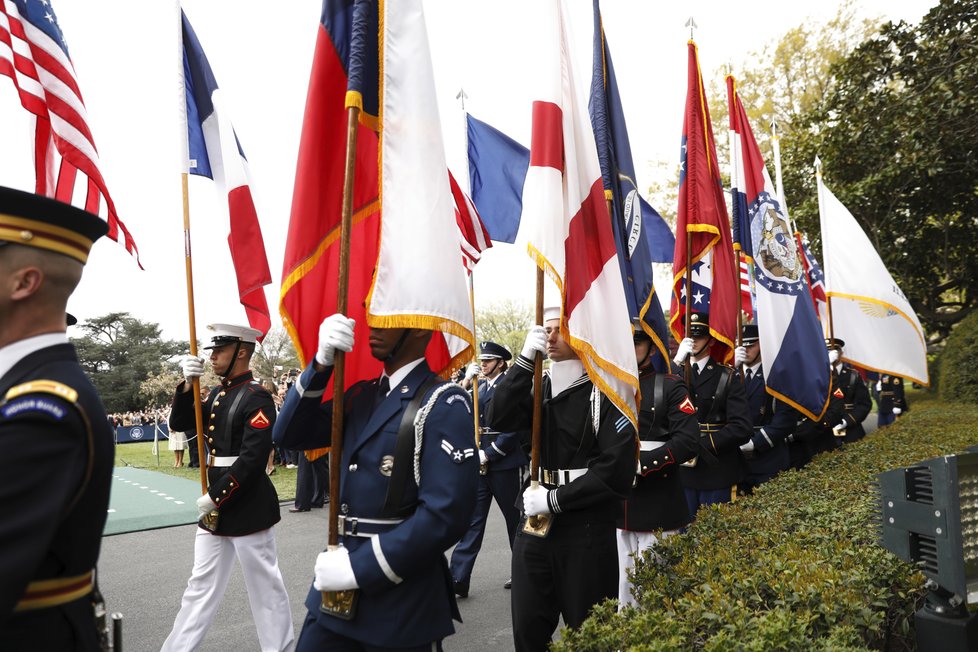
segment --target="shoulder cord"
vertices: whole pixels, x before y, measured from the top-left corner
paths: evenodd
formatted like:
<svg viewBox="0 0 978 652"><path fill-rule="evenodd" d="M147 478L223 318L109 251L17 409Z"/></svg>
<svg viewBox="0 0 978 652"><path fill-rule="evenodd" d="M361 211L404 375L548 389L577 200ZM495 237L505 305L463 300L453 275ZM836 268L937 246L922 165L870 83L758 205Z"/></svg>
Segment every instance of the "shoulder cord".
<svg viewBox="0 0 978 652"><path fill-rule="evenodd" d="M424 427L427 418L441 394L450 389L454 388L456 385L452 383L444 383L434 391L427 401L418 412L414 419L415 435L414 458L414 477L419 489L421 481L420 462L421 448L423 441Z"/></svg>

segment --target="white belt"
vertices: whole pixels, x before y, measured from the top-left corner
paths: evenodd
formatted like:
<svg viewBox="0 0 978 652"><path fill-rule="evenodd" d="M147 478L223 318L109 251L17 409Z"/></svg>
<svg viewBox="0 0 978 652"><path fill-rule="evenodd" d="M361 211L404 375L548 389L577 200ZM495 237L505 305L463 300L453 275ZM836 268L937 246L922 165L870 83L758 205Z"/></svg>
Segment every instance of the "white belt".
<svg viewBox="0 0 978 652"><path fill-rule="evenodd" d="M238 456L216 456L212 458L212 462L211 466L216 467L230 467L238 460Z"/></svg>
<svg viewBox="0 0 978 652"><path fill-rule="evenodd" d="M563 486L584 475L589 470L586 468L578 469L562 469L554 470L540 469L541 482L557 486Z"/></svg>
<svg viewBox="0 0 978 652"><path fill-rule="evenodd" d="M640 451L649 451L654 450L665 445L666 442L660 441L649 441L642 440L640 443Z"/></svg>

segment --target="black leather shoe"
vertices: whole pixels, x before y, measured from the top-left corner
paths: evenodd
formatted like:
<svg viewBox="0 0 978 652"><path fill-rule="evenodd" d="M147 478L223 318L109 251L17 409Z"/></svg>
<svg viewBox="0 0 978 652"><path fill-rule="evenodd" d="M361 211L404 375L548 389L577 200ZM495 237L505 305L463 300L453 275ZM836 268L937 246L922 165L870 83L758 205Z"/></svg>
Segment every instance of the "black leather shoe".
<svg viewBox="0 0 978 652"><path fill-rule="evenodd" d="M310 512L310 508L306 508L291 507L288 511L292 513L306 512Z"/></svg>
<svg viewBox="0 0 978 652"><path fill-rule="evenodd" d="M512 585L512 580L510 577L504 584L504 589L511 589Z"/></svg>
<svg viewBox="0 0 978 652"><path fill-rule="evenodd" d="M468 596L469 586L467 582L465 583L457 581L454 581L454 592L457 596L461 598L465 598Z"/></svg>

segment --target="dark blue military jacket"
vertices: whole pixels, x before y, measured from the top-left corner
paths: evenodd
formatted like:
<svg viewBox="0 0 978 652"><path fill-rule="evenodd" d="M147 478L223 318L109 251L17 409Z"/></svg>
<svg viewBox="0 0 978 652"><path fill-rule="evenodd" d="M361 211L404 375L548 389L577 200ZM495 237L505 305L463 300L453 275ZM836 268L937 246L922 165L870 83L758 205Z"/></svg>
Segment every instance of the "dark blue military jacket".
<svg viewBox="0 0 978 652"><path fill-rule="evenodd" d="M489 386L486 380L480 380L478 386L478 399L480 418L480 424L484 429L480 442L480 448L485 451L489 462L488 471L499 470L509 470L530 464L522 444L529 445L529 433L525 431L521 433L517 432L499 432L487 427L486 415L495 394L496 389L508 371L496 378L494 385Z"/></svg>
<svg viewBox="0 0 978 652"><path fill-rule="evenodd" d="M845 442L857 441L865 436L865 431L862 424L872 409L872 402L869 391L858 372L848 365L844 365L836 377L837 387L843 392L845 409L843 419L846 424ZM836 371L833 367L833 376Z"/></svg>
<svg viewBox="0 0 978 652"><path fill-rule="evenodd" d="M15 606L24 596L29 582L78 576L92 570L97 562L108 506L114 454L113 438L102 402L78 362L73 345L67 343L38 350L22 359L0 379L0 443L4 451L0 458L0 588L0 650L98 650L90 594L60 606L14 613Z"/></svg>
<svg viewBox="0 0 978 652"><path fill-rule="evenodd" d="M473 421L470 398L462 388L452 384L440 394L425 422L417 465L421 483L415 484L415 460L407 460L412 469L401 503L411 507L411 513L400 523L374 537L340 536L341 542L349 551L352 567L360 589L356 614L349 622L320 612L321 592L311 587L305 604L320 626L366 644L383 647L418 647L454 633L453 618L460 620L445 553L466 531L475 504L479 462L472 437ZM340 515L362 519L382 519L392 464L404 463L393 459L402 414L423 384L436 375L422 361L377 405L378 380L358 382L345 392L344 439L340 495ZM332 401L321 402L333 368L320 373L310 364L287 395L275 427L274 441L287 448L302 450L328 446L331 438ZM445 384L443 380L425 394L424 403Z"/></svg>
<svg viewBox="0 0 978 652"><path fill-rule="evenodd" d="M769 477L790 467L790 455L785 439L791 434L797 422L797 412L784 419L779 419L775 427L769 427L774 417L776 403L779 411L793 412L793 408L786 404L775 402L774 397L767 393L765 379L763 373L763 366L759 366L749 380L745 377L744 386L753 433L751 439L754 443L753 455L746 455L746 462L751 475L755 477Z"/></svg>
<svg viewBox="0 0 978 652"><path fill-rule="evenodd" d="M281 519L277 493L266 473L267 463L272 446L271 435L276 416L274 403L270 393L253 380L251 371L226 380L221 385L211 388L209 396L203 407L205 442L212 455L219 457L238 457L230 467L208 468L208 493L217 506L219 516L215 534L225 536L242 536L270 528ZM193 392L180 393L181 385L175 394L169 424L171 431L196 431Z"/></svg>

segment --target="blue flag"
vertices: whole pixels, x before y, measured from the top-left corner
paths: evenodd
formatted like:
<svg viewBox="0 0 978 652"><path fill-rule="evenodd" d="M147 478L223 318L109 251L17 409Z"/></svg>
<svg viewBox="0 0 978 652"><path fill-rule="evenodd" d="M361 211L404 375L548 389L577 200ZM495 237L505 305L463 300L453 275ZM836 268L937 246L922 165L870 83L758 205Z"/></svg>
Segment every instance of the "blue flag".
<svg viewBox="0 0 978 652"><path fill-rule="evenodd" d="M591 91L589 107L606 194L612 201L612 217L619 261L626 291L626 299L633 322L640 320L644 331L650 335L660 355L654 356L653 363L657 371L669 371L668 330L661 306L654 289L652 262L672 262L675 239L668 226L658 213L642 199L636 188L634 169L625 121L611 58L602 27L598 0L594 0L594 52Z"/></svg>
<svg viewBox="0 0 978 652"><path fill-rule="evenodd" d="M468 151L471 197L492 241L514 243L519 227L522 209L522 191L530 159L529 150L497 129L467 114Z"/></svg>

